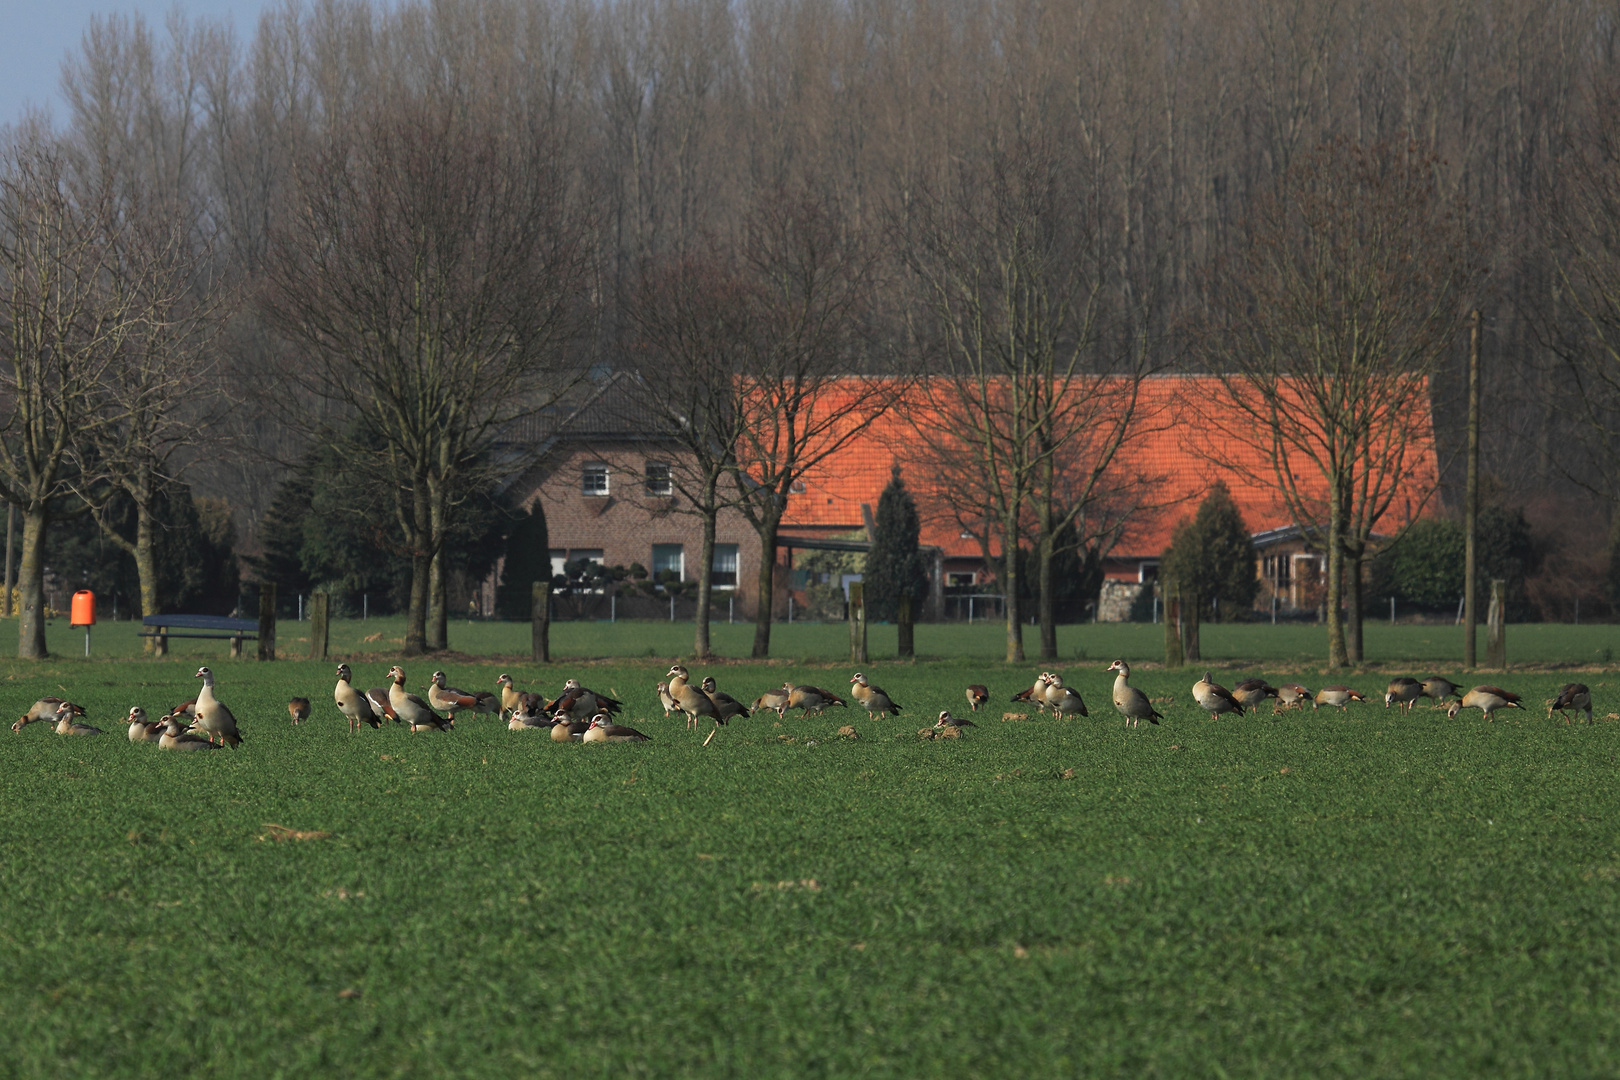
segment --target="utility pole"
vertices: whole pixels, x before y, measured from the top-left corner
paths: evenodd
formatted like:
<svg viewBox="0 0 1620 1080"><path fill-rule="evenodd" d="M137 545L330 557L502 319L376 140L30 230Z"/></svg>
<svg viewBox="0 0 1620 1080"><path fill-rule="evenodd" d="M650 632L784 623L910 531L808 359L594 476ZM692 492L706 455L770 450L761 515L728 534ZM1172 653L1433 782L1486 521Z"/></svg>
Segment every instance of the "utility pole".
<svg viewBox="0 0 1620 1080"><path fill-rule="evenodd" d="M1464 514L1465 546L1464 651L1463 667L1468 670L1476 668L1476 611L1478 486L1479 478L1481 312L1476 307L1470 315L1470 338L1468 394L1467 473Z"/></svg>

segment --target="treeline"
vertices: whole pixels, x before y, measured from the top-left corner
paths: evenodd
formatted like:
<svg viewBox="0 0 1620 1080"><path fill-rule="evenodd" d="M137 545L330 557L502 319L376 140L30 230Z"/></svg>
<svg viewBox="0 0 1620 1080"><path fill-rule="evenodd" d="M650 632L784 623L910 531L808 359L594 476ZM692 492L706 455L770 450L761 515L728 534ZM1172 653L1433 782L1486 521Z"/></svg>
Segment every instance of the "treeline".
<svg viewBox="0 0 1620 1080"><path fill-rule="evenodd" d="M1385 207L1385 225L1444 219L1462 267L1431 299L1458 328L1468 307L1485 309L1487 487L1569 552L1606 548L1610 514L1577 499L1616 480L1606 314L1599 302L1619 253L1605 179L1614 171L1612 10L1579 3L1339 4L1230 0L1195 6L1103 3L545 2L451 0L436 4L284 4L241 37L211 21L95 19L62 74L68 109L56 132L23 119L10 134L8 206L44 199L29 171L64 180L100 260L78 274L105 283L133 264L155 265L124 310L123 355L192 357L146 415L185 417L183 440L140 434L148 469L119 467L138 493L181 477L234 506L252 549L278 560L294 541L287 513L270 514L278 484L320 445L348 498L320 516L330 535L301 535L299 574L368 593L374 584L409 614L408 648L441 647L453 585L478 569L476 508L519 463L498 434L550 407L586 369L748 352L728 373L947 373L962 391L994 374L1031 380L1228 368L1257 335L1280 341L1282 326L1235 327L1222 319L1268 292L1256 274L1266 245L1320 242L1329 232L1296 229L1302 208L1336 199L1321 172L1348 174L1367 191L1390 160L1407 163L1395 204L1340 187L1346 205ZM1031 558L1008 560L1010 656L1021 653L1019 597L1040 608L1060 559L1091 566L1119 525L1107 465L1129 436L1131 415L1105 399L1090 412L1046 406L996 467L1022 475L986 530ZM1435 421L1448 490L1457 480L1463 350L1453 330L1430 327L1416 361ZM9 386L24 403L29 266L10 257ZM80 497L14 458L5 497L38 516ZM1011 296L1038 319L998 327L974 318ZM1342 533L1343 558L1358 580L1371 520ZM767 456L756 417L730 438L759 443L716 469ZM383 571L354 554L369 545L410 567ZM744 506L767 544L776 523L763 503ZM1552 552L1544 564L1590 579L1579 559ZM763 491L790 490L795 467L760 478ZM1001 368L971 367L1000 342ZM123 401L155 396L125 385Z"/></svg>

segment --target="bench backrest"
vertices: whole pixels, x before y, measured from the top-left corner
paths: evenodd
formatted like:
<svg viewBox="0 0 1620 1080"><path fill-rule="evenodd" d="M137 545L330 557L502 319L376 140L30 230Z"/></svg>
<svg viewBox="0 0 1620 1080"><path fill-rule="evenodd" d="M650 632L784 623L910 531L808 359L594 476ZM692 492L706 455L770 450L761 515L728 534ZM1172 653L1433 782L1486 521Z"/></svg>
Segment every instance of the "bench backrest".
<svg viewBox="0 0 1620 1080"><path fill-rule="evenodd" d="M259 627L258 621L221 616L176 614L147 615L142 621L146 626L176 629L196 629L226 631L256 632Z"/></svg>

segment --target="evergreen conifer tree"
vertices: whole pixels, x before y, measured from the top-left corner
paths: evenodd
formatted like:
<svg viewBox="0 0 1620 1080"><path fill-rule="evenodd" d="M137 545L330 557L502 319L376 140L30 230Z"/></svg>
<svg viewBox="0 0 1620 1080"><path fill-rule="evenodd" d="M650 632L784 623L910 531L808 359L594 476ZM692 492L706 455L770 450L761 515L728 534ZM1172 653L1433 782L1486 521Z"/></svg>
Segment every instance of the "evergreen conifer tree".
<svg viewBox="0 0 1620 1080"><path fill-rule="evenodd" d="M1201 614L1211 610L1213 602L1219 600L1218 609L1226 620L1251 607L1257 594L1256 553L1248 527L1225 482L1217 481L1200 505L1193 519L1178 526L1162 561L1165 574L1174 579L1183 596L1197 594Z"/></svg>
<svg viewBox="0 0 1620 1080"><path fill-rule="evenodd" d="M918 613L928 587L927 569L919 549L920 522L915 503L896 467L889 483L881 494L875 517L872 547L867 559L863 578L868 616L872 620L893 622L897 619L900 597L910 595L914 614Z"/></svg>
<svg viewBox="0 0 1620 1080"><path fill-rule="evenodd" d="M531 615L532 584L537 581L550 581L552 577L547 523L542 505L537 497L527 512L521 513L508 535L505 560L496 601L498 615L508 619L527 620Z"/></svg>

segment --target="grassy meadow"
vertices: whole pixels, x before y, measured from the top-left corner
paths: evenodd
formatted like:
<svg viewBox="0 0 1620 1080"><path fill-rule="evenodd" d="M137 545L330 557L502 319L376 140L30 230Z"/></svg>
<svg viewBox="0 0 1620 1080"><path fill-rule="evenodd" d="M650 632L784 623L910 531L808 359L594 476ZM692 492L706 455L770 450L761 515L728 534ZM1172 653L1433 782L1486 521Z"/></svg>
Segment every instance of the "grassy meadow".
<svg viewBox="0 0 1620 1080"><path fill-rule="evenodd" d="M175 643L209 661L246 737L241 749L183 756L128 742L118 719L136 702L157 710L194 695L197 656L10 664L3 685L10 720L41 694L67 692L108 735L68 740L39 725L1 737L0 1059L14 1076L1071 1076L1582 1076L1614 1074L1620 1032L1620 741L1620 673L1589 671L1599 724L1550 722L1541 704L1568 675L1524 670L1480 678L1520 691L1530 707L1495 720L1368 707L1212 720L1190 704L1191 671L1138 670L1132 681L1164 702L1165 724L1127 731L1108 704L1112 655L1156 656L1154 628L1071 628L1059 670L1089 701L1091 719L1002 718L1035 671L955 654L995 649L998 628L920 628L919 648L943 659L894 664L876 627L868 674L906 707L902 718L877 721L846 713L737 720L708 745L656 706L652 685L688 642L689 626L558 624L557 651L596 659L549 667L453 659L407 663L413 686L442 664L461 687L490 687L504 666L525 686L553 692L569 673L620 698L650 744L579 746L468 717L449 735L347 729L331 702L332 663L223 661L224 642ZM847 687L842 627L779 627L781 662L715 665L721 688L744 700L787 679ZM1211 661L1227 684L1258 670L1320 684L1304 627L1270 637L1205 630L1211 656L1278 655L1252 668ZM1510 655L1547 665L1601 660L1613 627L1510 631ZM356 684L379 686L391 657L374 621L334 628L335 655L357 654ZM959 741L921 741L915 733L942 707L960 711L967 682L988 683L996 702ZM451 641L460 652L520 653L525 639L511 627L459 624ZM1393 652L1445 627L1369 627L1369 651ZM283 704L295 692L315 702L312 721L291 728ZM106 625L95 630L98 657L136 650ZM1344 679L1381 701L1383 674ZM55 626L51 644L65 653L83 637ZM281 625L284 655L298 627Z"/></svg>

